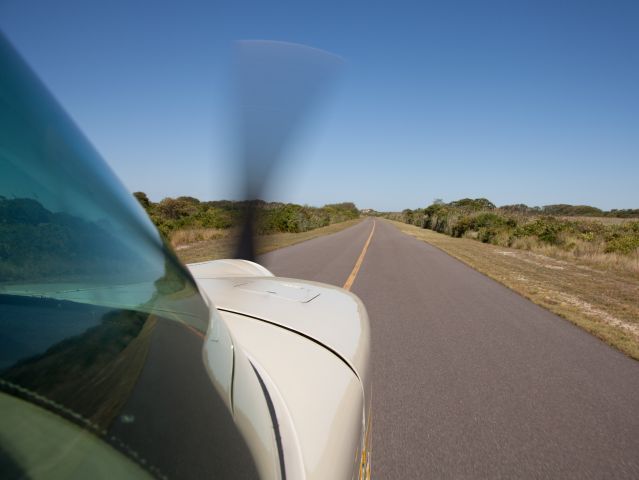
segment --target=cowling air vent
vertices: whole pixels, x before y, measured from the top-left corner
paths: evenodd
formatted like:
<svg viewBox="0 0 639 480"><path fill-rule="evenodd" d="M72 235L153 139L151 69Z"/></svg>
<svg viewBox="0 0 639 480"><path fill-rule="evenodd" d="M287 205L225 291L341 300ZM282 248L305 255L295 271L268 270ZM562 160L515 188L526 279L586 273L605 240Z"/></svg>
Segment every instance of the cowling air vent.
<svg viewBox="0 0 639 480"><path fill-rule="evenodd" d="M275 281L267 279L261 279L257 280L237 282L233 287L243 291L260 294L266 296L274 296L281 299L293 302L304 303L309 303L320 295L319 291L311 287L286 283L287 282L281 280Z"/></svg>

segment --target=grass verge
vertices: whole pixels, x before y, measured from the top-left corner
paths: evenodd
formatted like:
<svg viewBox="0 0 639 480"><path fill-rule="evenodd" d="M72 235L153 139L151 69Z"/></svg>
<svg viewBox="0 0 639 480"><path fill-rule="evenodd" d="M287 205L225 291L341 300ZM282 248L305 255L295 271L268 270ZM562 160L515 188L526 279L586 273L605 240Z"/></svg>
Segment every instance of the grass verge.
<svg viewBox="0 0 639 480"><path fill-rule="evenodd" d="M639 360L639 277L634 273L622 268L597 268L576 258L566 259L553 258L538 253L482 243L469 238L455 238L426 229L396 221L386 220L403 232L435 246L550 311L563 317L601 339L634 359Z"/></svg>
<svg viewBox="0 0 639 480"><path fill-rule="evenodd" d="M183 263L190 263L232 257L236 243L236 231L232 230L217 231L213 238L189 244L181 244L176 246L176 254ZM318 237L338 232L359 223L363 219L354 219L299 233L278 233L257 236L257 255L262 254Z"/></svg>

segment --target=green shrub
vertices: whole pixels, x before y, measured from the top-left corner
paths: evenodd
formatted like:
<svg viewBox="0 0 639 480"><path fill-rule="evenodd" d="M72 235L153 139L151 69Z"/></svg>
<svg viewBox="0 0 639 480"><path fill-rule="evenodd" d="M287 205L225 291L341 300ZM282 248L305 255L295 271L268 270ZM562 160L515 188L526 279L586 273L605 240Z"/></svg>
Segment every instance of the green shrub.
<svg viewBox="0 0 639 480"><path fill-rule="evenodd" d="M197 212L194 216L194 220L197 222L197 226L205 228L209 228L224 229L232 227L237 221L238 213L236 212L214 207L205 207Z"/></svg>
<svg viewBox="0 0 639 480"><path fill-rule="evenodd" d="M639 249L639 236L634 235L626 235L617 237L607 242L605 249L605 253L612 253L631 254Z"/></svg>
<svg viewBox="0 0 639 480"><path fill-rule="evenodd" d="M548 216L544 216L538 218L531 222L517 228L514 233L514 237L533 236L537 237L541 241L553 245L558 245L562 243L561 240L560 233L568 230L570 226L569 222L563 221L554 217Z"/></svg>
<svg viewBox="0 0 639 480"><path fill-rule="evenodd" d="M480 232L479 238L486 238L485 242L499 233L513 228L517 226L516 220L493 212L483 212L478 214L462 216L457 221L455 225L452 229L452 236L459 237L463 236L468 231L475 231Z"/></svg>
<svg viewBox="0 0 639 480"><path fill-rule="evenodd" d="M639 222L631 222L620 225L612 225L605 233L606 248L605 249L606 252L612 252L624 254L630 254L636 251L639 247Z"/></svg>

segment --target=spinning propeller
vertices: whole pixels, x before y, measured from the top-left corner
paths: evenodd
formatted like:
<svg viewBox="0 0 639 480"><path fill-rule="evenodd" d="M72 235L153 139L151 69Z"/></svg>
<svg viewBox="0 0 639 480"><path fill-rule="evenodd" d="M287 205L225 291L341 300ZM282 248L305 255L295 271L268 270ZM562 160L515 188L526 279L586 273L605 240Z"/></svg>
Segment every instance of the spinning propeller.
<svg viewBox="0 0 639 480"><path fill-rule="evenodd" d="M339 57L321 50L297 44L272 41L242 41L237 44L235 68L238 94L239 146L239 161L243 171L243 187L245 204L240 232L237 242L235 257L255 261L255 225L257 216L255 200L260 199L273 171L282 161L286 148L334 79L342 63Z"/></svg>

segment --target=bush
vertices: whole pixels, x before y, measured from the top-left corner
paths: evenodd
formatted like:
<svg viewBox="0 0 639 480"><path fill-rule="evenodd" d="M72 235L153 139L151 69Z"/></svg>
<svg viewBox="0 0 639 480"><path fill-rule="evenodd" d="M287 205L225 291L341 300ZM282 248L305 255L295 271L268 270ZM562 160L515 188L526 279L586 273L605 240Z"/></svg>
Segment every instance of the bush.
<svg viewBox="0 0 639 480"><path fill-rule="evenodd" d="M608 253L619 253L627 255L636 252L639 248L639 236L624 235L626 236L620 236L609 241L606 245L605 252Z"/></svg>
<svg viewBox="0 0 639 480"><path fill-rule="evenodd" d="M516 220L496 213L488 212L483 212L478 214L462 216L457 220L456 224L452 229L452 236L459 237L463 236L468 231L485 232L478 238L491 238L501 231L513 228L517 226ZM481 240L485 242L490 240Z"/></svg>
<svg viewBox="0 0 639 480"><path fill-rule="evenodd" d="M232 227L237 221L238 216L235 212L215 207L206 207L199 210L194 216L194 226L206 228L226 229Z"/></svg>
<svg viewBox="0 0 639 480"><path fill-rule="evenodd" d="M292 204L286 204L276 207L259 211L258 232L262 234L278 232L285 232L296 233L304 230L305 222L303 207Z"/></svg>
<svg viewBox="0 0 639 480"><path fill-rule="evenodd" d="M551 216L545 216L536 219L533 221L517 228L514 233L514 237L533 236L537 237L541 241L553 245L558 245L562 243L561 240L560 233L566 231L569 227L569 222L563 221Z"/></svg>
<svg viewBox="0 0 639 480"><path fill-rule="evenodd" d="M631 222L620 225L614 225L607 231L605 236L606 244L605 252L610 253L612 252L624 254L631 254L637 251L639 247L639 222Z"/></svg>

